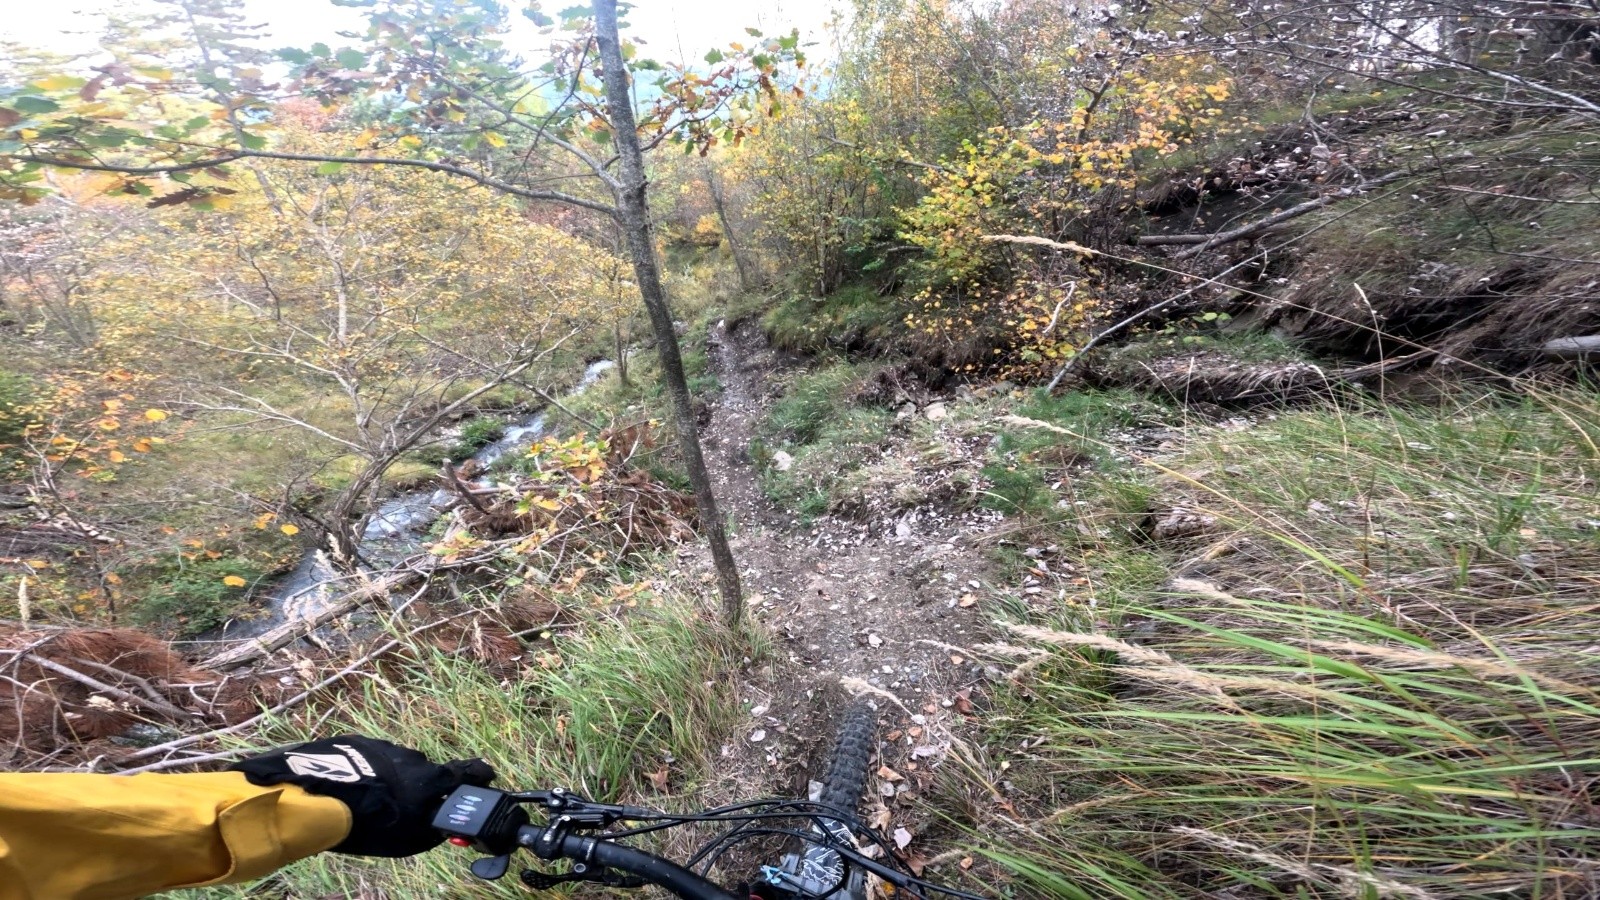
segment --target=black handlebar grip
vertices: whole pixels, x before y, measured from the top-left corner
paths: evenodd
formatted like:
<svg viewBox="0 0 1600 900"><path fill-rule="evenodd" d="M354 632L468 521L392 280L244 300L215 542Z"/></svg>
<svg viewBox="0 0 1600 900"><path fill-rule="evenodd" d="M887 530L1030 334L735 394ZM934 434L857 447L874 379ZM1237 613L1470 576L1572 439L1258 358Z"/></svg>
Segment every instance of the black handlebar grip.
<svg viewBox="0 0 1600 900"><path fill-rule="evenodd" d="M563 835L555 855L571 860L615 869L637 876L686 900L746 900L681 866L650 853L604 840L576 834ZM524 846L532 846L551 832L530 827L524 829ZM535 847L536 855L546 856Z"/></svg>

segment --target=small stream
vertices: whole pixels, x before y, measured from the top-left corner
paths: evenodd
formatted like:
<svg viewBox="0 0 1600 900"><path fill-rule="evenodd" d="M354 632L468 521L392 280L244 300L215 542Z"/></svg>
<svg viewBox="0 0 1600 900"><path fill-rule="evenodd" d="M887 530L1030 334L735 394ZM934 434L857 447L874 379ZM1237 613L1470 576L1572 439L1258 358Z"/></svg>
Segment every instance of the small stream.
<svg viewBox="0 0 1600 900"><path fill-rule="evenodd" d="M309 549L294 569L272 586L264 598L265 613L248 619L236 619L200 637L202 641L253 638L292 620L307 618L327 608L338 597L338 584L343 580L322 550ZM381 503L371 515L363 531L360 545L363 556L380 564L395 564L419 550L430 527L458 501L454 495L444 489L424 488L397 495ZM549 408L507 427L501 437L470 456L485 470L508 454L525 448L549 432ZM580 394L615 365L612 360L602 360L589 365L569 396Z"/></svg>

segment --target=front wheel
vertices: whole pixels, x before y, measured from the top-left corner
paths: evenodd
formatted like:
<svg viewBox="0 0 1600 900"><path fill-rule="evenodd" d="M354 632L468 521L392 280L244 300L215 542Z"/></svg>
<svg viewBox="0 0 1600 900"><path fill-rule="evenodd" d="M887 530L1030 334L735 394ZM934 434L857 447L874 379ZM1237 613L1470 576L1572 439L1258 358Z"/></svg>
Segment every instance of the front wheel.
<svg viewBox="0 0 1600 900"><path fill-rule="evenodd" d="M863 701L854 701L842 716L827 771L823 779L820 802L849 813L852 825L858 824L857 811L865 786L867 771L876 743L877 718L874 710Z"/></svg>
<svg viewBox="0 0 1600 900"><path fill-rule="evenodd" d="M865 786L867 770L876 744L877 713L863 701L855 701L843 713L817 801L826 806L829 814L814 821L811 829L822 837L853 846L853 829L859 826L858 808ZM806 844L802 855L788 857L786 867L802 888L802 896L820 897L829 900L867 900L866 874L860 868L847 868L844 861L836 851L817 844Z"/></svg>

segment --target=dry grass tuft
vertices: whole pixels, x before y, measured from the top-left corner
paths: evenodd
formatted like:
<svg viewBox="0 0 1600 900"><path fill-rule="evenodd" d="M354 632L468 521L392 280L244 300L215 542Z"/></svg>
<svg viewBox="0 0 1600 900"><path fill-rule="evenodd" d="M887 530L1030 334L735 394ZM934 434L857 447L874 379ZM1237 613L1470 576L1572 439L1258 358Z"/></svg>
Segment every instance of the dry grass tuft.
<svg viewBox="0 0 1600 900"><path fill-rule="evenodd" d="M1183 450L1147 465L1138 491L1118 472L1077 490L1087 503L1074 530L1099 594L1116 604L1009 626L1013 642L1048 651L1011 673L1021 681L992 723L1027 754L1014 759L1015 804L1032 803L1034 839L997 821L993 839L977 832L974 849L1013 874L1021 895L1047 897L1576 898L1600 895L1600 647L1594 633L1599 578L1600 396L1533 392L1523 398L1471 397L1448 409L1321 407L1280 414L1241 431L1190 427ZM1103 506L1129 496L1143 497L1145 510L1184 507L1213 521L1204 534L1159 539ZM1174 573L1159 592L1116 590L1113 559L1146 559L1153 553ZM1013 665L1018 654L973 648L982 656Z"/></svg>

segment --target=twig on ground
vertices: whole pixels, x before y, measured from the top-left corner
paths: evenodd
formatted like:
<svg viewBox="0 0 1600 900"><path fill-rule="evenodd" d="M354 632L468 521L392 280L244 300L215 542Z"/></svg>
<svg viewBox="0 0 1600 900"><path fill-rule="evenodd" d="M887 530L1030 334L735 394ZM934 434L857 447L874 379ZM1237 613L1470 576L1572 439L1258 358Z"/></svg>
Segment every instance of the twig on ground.
<svg viewBox="0 0 1600 900"><path fill-rule="evenodd" d="M318 692L346 678L377 658L419 634L475 612L468 610L435 621L411 630L404 636L392 639L365 654L341 669L292 697L257 715L234 725L190 736L141 750L126 757L124 761L130 762L172 752L197 743L240 732L269 718L301 704ZM122 770L117 774L133 774L181 767L198 761L191 758L168 759L132 769ZM209 756L205 758L220 758L220 756Z"/></svg>
<svg viewBox="0 0 1600 900"><path fill-rule="evenodd" d="M909 713L909 709L900 699L890 692L874 686L863 679L850 676L841 676L840 681L841 686L851 693L856 695L867 694L887 699L903 710Z"/></svg>
<svg viewBox="0 0 1600 900"><path fill-rule="evenodd" d="M100 681L77 670L49 659L24 651L0 650L0 654L26 655L33 665L77 682L95 691L124 701L161 715L182 720L200 717L201 713L182 709L164 700L153 700Z"/></svg>

